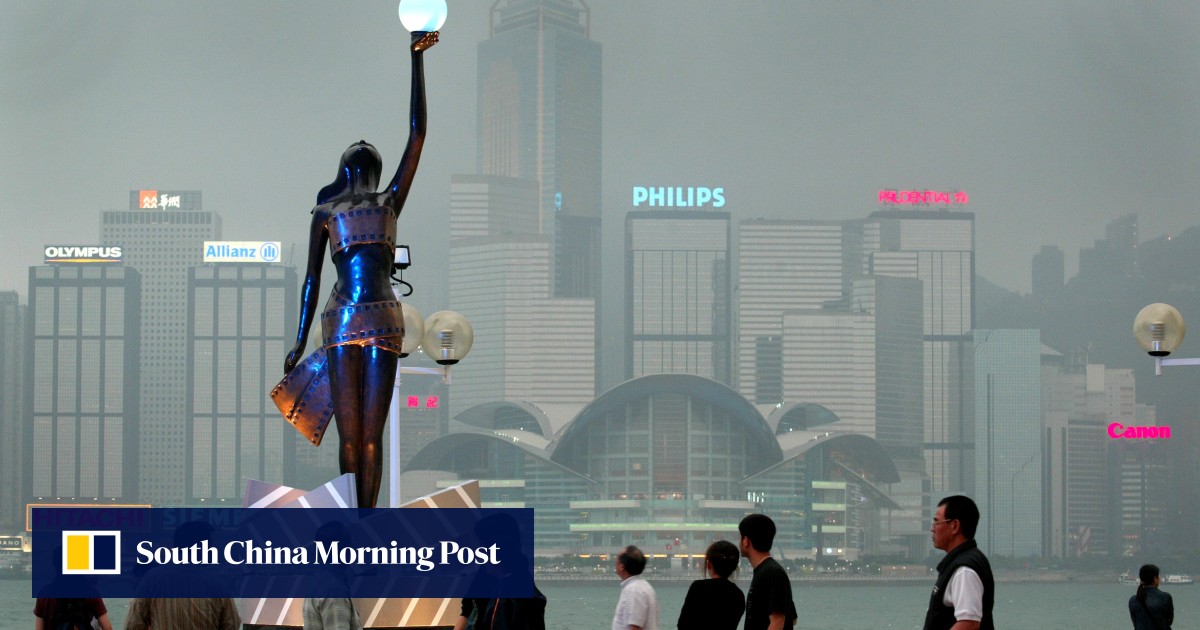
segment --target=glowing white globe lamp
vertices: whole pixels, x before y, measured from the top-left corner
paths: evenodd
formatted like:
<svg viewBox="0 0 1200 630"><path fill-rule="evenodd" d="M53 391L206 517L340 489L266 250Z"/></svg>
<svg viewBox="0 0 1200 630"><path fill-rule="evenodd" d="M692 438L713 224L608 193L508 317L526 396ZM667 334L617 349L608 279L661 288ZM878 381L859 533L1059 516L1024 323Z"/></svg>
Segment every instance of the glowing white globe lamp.
<svg viewBox="0 0 1200 630"><path fill-rule="evenodd" d="M1154 303L1143 308L1136 317L1133 330L1135 338L1141 347L1152 356L1163 357L1168 356L1179 347L1186 334L1186 326L1183 318L1179 311L1170 305L1163 303Z"/></svg>
<svg viewBox="0 0 1200 630"><path fill-rule="evenodd" d="M1162 375L1163 368L1169 366L1200 365L1200 358L1166 358L1179 347L1186 334L1186 326L1182 316L1177 309L1165 303L1155 303L1144 307L1136 316L1133 329L1134 336L1138 344L1155 360L1155 375Z"/></svg>
<svg viewBox="0 0 1200 630"><path fill-rule="evenodd" d="M454 311L440 311L431 315L425 322L425 333L421 345L426 355L439 364L445 366L453 365L466 356L473 343L473 329L466 317Z"/></svg>
<svg viewBox="0 0 1200 630"><path fill-rule="evenodd" d="M445 0L401 0L398 7L399 17L404 27L411 32L430 32L440 30L445 22L447 14L447 4Z"/></svg>

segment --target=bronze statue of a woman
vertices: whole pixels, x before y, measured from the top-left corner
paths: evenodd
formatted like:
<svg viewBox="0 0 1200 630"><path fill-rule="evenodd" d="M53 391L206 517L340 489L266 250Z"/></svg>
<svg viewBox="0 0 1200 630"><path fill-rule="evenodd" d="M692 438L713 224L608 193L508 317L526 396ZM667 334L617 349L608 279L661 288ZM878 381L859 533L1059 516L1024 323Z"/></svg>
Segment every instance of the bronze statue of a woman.
<svg viewBox="0 0 1200 630"><path fill-rule="evenodd" d="M427 128L422 52L438 42L438 32L413 32L411 48L412 67L409 139L395 176L383 191L377 192L382 166L381 157L373 146L363 141L350 146L342 156L336 180L319 192L312 217L306 276L301 290L302 302L296 344L286 356L284 370L287 375L272 394L284 415L315 443L319 443L332 411L339 433L339 462L342 473L354 473L359 507L375 506L382 476L382 434L387 419L404 332L401 307L391 287L397 221L417 169ZM303 370L297 370L316 311L326 243L338 278L320 316L323 345L303 361Z"/></svg>

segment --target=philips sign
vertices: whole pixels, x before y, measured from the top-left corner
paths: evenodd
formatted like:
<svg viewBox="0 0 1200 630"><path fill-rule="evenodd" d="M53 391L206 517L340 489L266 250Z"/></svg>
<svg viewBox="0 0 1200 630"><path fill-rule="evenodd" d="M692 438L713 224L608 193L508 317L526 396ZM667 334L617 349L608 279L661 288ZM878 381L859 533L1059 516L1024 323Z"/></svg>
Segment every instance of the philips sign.
<svg viewBox="0 0 1200 630"><path fill-rule="evenodd" d="M647 187L635 186L632 190L632 202L634 207L638 207L644 204L650 207L670 207L685 208L709 206L713 208L719 208L725 206L724 189L720 187L716 188L700 187Z"/></svg>
<svg viewBox="0 0 1200 630"><path fill-rule="evenodd" d="M46 245L44 249L44 264L93 264L98 263L107 264L123 262L123 254L121 246L83 246L61 245Z"/></svg>
<svg viewBox="0 0 1200 630"><path fill-rule="evenodd" d="M281 242L246 242L224 241L204 241L203 262L256 263L272 263L280 261L281 251Z"/></svg>

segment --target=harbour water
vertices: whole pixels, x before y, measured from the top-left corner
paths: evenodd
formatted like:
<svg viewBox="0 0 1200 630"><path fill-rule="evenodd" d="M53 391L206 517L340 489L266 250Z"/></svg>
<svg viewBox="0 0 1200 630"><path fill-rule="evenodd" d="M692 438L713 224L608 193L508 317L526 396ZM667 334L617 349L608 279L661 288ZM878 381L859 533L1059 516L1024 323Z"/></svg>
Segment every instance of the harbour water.
<svg viewBox="0 0 1200 630"><path fill-rule="evenodd" d="M998 583L994 615L999 628L1024 629L1057 628L1091 630L1126 630L1131 627L1126 603L1135 588L1114 582L1108 583L1057 582L1053 583ZM802 630L872 630L885 628L908 629L920 628L932 584L878 585L823 585L807 582L792 585L800 617L796 628ZM538 585L548 598L547 629L608 630L619 589L616 576L610 581L562 582L549 580ZM29 580L0 580L0 630L32 628L33 602ZM1200 629L1200 585L1180 585L1170 588L1163 588L1173 596L1176 613L1175 630ZM655 583L661 610L660 628L673 629L689 583L685 581ZM128 600L106 600L115 629L123 627ZM748 579L738 580L744 591L748 586Z"/></svg>

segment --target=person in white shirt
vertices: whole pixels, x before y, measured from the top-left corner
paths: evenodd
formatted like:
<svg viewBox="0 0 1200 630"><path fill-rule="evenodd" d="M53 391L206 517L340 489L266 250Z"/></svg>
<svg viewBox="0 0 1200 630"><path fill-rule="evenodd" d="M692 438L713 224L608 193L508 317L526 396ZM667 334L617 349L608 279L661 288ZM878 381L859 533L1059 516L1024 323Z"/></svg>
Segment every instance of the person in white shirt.
<svg viewBox="0 0 1200 630"><path fill-rule="evenodd" d="M931 537L934 548L947 551L946 557L937 565L938 577L932 592L924 625L924 630L993 630L992 610L994 599L994 582L988 559L978 548L973 538L980 519L978 508L970 498L959 494L941 499L931 525Z"/></svg>
<svg viewBox="0 0 1200 630"><path fill-rule="evenodd" d="M658 630L659 608L655 592L652 586L640 576L646 565L646 555L637 547L632 545L625 548L616 558L615 565L616 573L621 579L621 592L613 617L612 630Z"/></svg>

